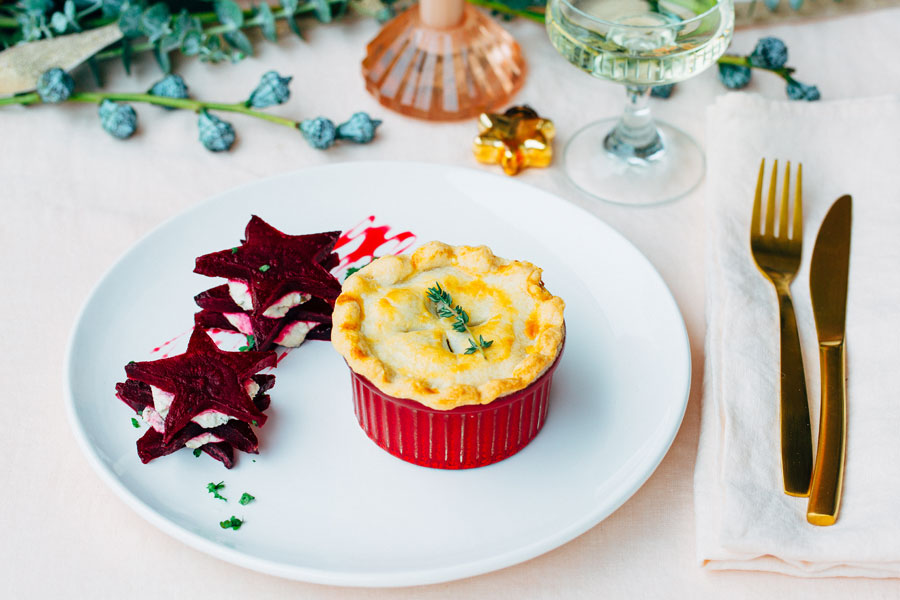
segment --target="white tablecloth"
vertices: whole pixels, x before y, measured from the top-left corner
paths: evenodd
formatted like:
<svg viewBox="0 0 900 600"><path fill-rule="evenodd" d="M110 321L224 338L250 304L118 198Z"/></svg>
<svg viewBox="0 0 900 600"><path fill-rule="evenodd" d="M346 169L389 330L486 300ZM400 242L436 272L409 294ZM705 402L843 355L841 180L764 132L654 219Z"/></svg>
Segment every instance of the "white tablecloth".
<svg viewBox="0 0 900 600"><path fill-rule="evenodd" d="M121 502L96 476L76 445L63 409L62 364L66 341L80 304L105 270L144 233L184 209L235 185L314 164L352 160L409 159L477 167L469 150L475 122L438 125L409 120L382 109L365 93L359 67L365 43L378 29L373 21L310 27L307 44L286 35L278 45L260 43L258 55L237 65L210 66L191 61L175 65L197 97L225 100L243 99L268 68L295 76L291 102L272 111L298 118L325 115L338 121L361 109L385 120L372 146L341 146L324 153L309 148L296 132L234 115L239 140L231 154L210 154L197 143L194 116L139 105L140 134L124 143L101 132L93 106L0 108L0 257L0 309L5 339L0 375L7 391L0 405L0 483L0 598L354 598L693 597L698 598L837 597L899 598L897 580L803 580L763 573L709 573L696 565L692 487L698 432L704 332L704 187L675 204L639 211L593 202L569 185L558 167L526 172L519 178L587 208L631 239L659 269L681 306L691 339L694 383L685 421L668 455L644 487L616 513L576 540L527 563L459 582L402 590L350 590L286 581L239 568L197 552L154 528ZM900 64L895 60L900 8L821 22L738 32L732 49L747 53L760 35L777 35L787 42L798 79L818 85L825 99L900 93ZM580 125L622 110L623 89L594 79L573 68L552 50L540 25L522 21L508 25L523 47L529 66L528 82L517 98L556 121L559 149ZM656 115L704 139L705 107L724 89L709 71L680 86L670 101L653 101ZM160 74L149 58L138 63L130 79L114 64L107 69L110 89L145 90ZM771 97L783 98L783 83L761 72L749 89Z"/></svg>

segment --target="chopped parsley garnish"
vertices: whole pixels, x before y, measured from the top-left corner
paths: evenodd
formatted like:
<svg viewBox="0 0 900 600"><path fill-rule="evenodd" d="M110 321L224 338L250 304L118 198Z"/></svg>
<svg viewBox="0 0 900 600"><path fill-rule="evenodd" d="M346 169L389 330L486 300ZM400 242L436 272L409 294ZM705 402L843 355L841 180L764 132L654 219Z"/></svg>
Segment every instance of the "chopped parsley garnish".
<svg viewBox="0 0 900 600"><path fill-rule="evenodd" d="M258 426L258 422L256 420L252 420L251 422L253 426Z"/></svg>
<svg viewBox="0 0 900 600"><path fill-rule="evenodd" d="M255 498L254 496L248 493L244 492L241 497L239 501L240 504L245 506L256 499Z"/></svg>
<svg viewBox="0 0 900 600"><path fill-rule="evenodd" d="M140 428L140 424L133 416L131 419L132 424L134 428Z"/></svg>
<svg viewBox="0 0 900 600"><path fill-rule="evenodd" d="M243 521L232 515L231 518L220 522L220 527L224 529L229 529L238 530L243 525Z"/></svg>
<svg viewBox="0 0 900 600"><path fill-rule="evenodd" d="M231 249L231 254L236 254L238 252L238 248L240 247L234 247L232 248Z"/></svg>
<svg viewBox="0 0 900 600"><path fill-rule="evenodd" d="M246 345L242 346L238 349L241 352L246 352L254 349L256 344L254 335L249 335L245 334L246 340Z"/></svg>
<svg viewBox="0 0 900 600"><path fill-rule="evenodd" d="M129 365L134 364L137 362L132 360L127 363Z"/></svg>
<svg viewBox="0 0 900 600"><path fill-rule="evenodd" d="M227 499L219 494L219 490L223 489L225 486L224 482L214 483L210 482L207 486L208 492L213 494L215 498L220 499L227 502Z"/></svg>
<svg viewBox="0 0 900 600"><path fill-rule="evenodd" d="M201 455L202 451L201 447L200 447L193 449L193 454L195 457L199 457Z"/></svg>
<svg viewBox="0 0 900 600"><path fill-rule="evenodd" d="M264 264L259 267L259 271L262 272L266 272L271 268L270 265L266 264Z"/></svg>

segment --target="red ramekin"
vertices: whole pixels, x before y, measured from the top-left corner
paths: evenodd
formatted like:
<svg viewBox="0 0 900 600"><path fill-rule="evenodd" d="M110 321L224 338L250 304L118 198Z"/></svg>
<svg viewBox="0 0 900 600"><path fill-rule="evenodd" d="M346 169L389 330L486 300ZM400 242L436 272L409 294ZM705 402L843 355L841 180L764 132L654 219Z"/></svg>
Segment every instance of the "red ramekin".
<svg viewBox="0 0 900 600"><path fill-rule="evenodd" d="M421 466L446 469L463 469L484 466L505 459L521 450L538 434L547 418L549 395L553 374L562 355L563 346L550 367L526 388L501 397L487 404L463 406L448 410L433 409L413 400L394 397L383 393L366 378L351 371L353 390L354 411L361 427L376 444L391 454L405 461Z"/></svg>

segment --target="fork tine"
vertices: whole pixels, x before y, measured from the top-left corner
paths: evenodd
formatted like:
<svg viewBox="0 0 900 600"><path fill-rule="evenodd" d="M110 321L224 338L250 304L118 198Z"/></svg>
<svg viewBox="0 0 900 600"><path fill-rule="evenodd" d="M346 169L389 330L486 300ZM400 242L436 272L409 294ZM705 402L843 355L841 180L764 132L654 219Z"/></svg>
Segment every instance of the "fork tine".
<svg viewBox="0 0 900 600"><path fill-rule="evenodd" d="M790 161L787 161L786 165L779 215L779 229L778 238L787 239L788 227L788 215L790 183L790 169L791 165Z"/></svg>
<svg viewBox="0 0 900 600"><path fill-rule="evenodd" d="M766 211L764 235L773 236L774 232L775 202L777 181L778 165L777 159L773 162L773 166L768 193Z"/></svg>
<svg viewBox="0 0 900 600"><path fill-rule="evenodd" d="M751 235L759 235L761 222L760 220L761 202L763 178L765 165L765 159L763 158L760 165L752 212L751 229Z"/></svg>
<svg viewBox="0 0 900 600"><path fill-rule="evenodd" d="M802 241L803 222L802 205L802 163L798 163L798 169L795 187L795 196L793 222L793 227L792 240L797 241Z"/></svg>

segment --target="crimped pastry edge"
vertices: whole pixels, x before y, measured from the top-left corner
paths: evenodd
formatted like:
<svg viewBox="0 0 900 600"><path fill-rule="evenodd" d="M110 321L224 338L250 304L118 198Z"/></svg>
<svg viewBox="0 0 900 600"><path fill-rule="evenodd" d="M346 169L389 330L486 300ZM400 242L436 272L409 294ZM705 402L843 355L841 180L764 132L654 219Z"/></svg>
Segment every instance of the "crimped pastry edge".
<svg viewBox="0 0 900 600"><path fill-rule="evenodd" d="M411 255L387 256L375 260L364 269L353 274L344 282L342 294L336 300L333 316L332 343L353 371L365 377L384 393L400 398L411 399L436 410L450 410L459 406L486 404L500 397L525 388L547 370L559 353L565 333L563 317L565 302L545 289L541 280L542 270L531 263L520 261L511 261L495 256L487 246L452 246L434 240L422 246ZM360 336L362 317L361 299L357 292L364 286L364 278L382 285L392 285L422 271L445 266L457 266L473 272L488 272L503 267L527 270L527 292L535 302L538 321L533 351L513 369L511 377L490 380L478 386L463 384L452 385L439 390L432 389L422 380L402 376L390 377L382 361L369 353Z"/></svg>

